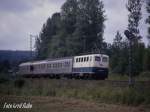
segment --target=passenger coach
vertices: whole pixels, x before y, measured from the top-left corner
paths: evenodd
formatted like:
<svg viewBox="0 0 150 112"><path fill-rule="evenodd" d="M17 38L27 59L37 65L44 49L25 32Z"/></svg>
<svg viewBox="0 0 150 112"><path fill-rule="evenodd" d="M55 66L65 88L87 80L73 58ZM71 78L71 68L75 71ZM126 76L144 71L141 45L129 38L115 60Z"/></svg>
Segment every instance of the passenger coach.
<svg viewBox="0 0 150 112"><path fill-rule="evenodd" d="M84 55L71 57L65 58L54 59L50 59L39 61L29 62L23 63L19 65L19 74L21 74L26 77L42 77L59 78L63 77L72 78L89 78L104 79L108 77L109 60L109 56L102 54L90 54L88 55Z"/></svg>

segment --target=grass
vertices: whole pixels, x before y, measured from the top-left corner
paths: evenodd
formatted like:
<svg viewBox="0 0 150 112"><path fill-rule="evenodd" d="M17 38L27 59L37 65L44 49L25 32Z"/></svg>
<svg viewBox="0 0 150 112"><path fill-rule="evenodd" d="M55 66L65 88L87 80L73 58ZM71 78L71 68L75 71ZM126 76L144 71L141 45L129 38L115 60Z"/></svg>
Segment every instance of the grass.
<svg viewBox="0 0 150 112"><path fill-rule="evenodd" d="M147 72L143 72L139 75L134 77L134 80L137 81L150 81L150 71L145 71ZM126 82L129 78L127 75L115 74L109 74L108 80L126 80Z"/></svg>
<svg viewBox="0 0 150 112"><path fill-rule="evenodd" d="M150 86L146 87L138 86L133 88L125 87L114 87L110 85L105 84L104 81L88 80L79 80L59 79L61 80L53 79L18 79L9 81L0 84L0 94L3 95L8 95L27 96L47 96L54 97L67 98L72 99L70 98L86 100L87 101L91 101L99 103L110 103L130 105L135 105L133 106L142 105L149 105L150 103Z"/></svg>
<svg viewBox="0 0 150 112"><path fill-rule="evenodd" d="M5 102L10 103L14 102L18 103L23 102L29 102L32 104L32 108L30 109L6 109L0 108L0 111L5 112L132 112L149 112L150 110L150 108L149 107L141 106L137 107L121 105L108 104L102 103L98 103L90 101L86 101L81 99L77 99L69 98L71 99L59 97L41 96L16 96L12 95L10 96L5 95L2 97L0 97L0 102L1 100L0 107L4 107L3 106Z"/></svg>

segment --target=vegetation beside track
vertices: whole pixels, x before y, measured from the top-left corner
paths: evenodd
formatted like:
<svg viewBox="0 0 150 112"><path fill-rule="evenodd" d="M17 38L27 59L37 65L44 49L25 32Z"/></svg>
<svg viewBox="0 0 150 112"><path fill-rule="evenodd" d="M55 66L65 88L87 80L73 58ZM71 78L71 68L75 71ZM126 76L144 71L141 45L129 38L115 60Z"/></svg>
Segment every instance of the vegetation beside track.
<svg viewBox="0 0 150 112"><path fill-rule="evenodd" d="M17 79L13 79L0 83L0 94L3 95L7 95L26 96L48 96L52 97L69 98L80 99L88 101L93 101L99 103L111 103L116 104L135 105L133 106L142 105L150 105L150 86L148 85L146 86L141 84L131 88L127 86L120 86L120 83L116 83L119 85L117 86L113 86L109 81L109 80L104 81L98 80L92 80L62 79L57 79L39 78L29 79L15 78Z"/></svg>
<svg viewBox="0 0 150 112"><path fill-rule="evenodd" d="M132 78L136 81L150 81L150 72L146 71L148 72L143 72L140 74ZM120 80L127 81L128 81L129 77L125 74L124 75L118 74L111 74L113 73L109 74L108 80L117 80L122 81Z"/></svg>

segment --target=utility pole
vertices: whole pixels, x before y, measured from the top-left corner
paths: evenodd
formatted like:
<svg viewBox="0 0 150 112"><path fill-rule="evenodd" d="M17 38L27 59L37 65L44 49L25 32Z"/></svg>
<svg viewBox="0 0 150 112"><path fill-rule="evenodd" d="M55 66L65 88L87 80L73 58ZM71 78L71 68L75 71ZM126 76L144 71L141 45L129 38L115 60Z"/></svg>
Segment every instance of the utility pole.
<svg viewBox="0 0 150 112"><path fill-rule="evenodd" d="M133 65L132 64L133 57L132 56L132 42L135 37L136 39L136 36L134 34L127 30L125 30L124 33L127 38L129 41L129 86L133 86L134 85L133 81L132 72L133 69L132 68Z"/></svg>
<svg viewBox="0 0 150 112"><path fill-rule="evenodd" d="M133 59L132 54L132 42L133 41L129 40L129 85L133 85L132 72L133 68L132 70L132 57Z"/></svg>
<svg viewBox="0 0 150 112"><path fill-rule="evenodd" d="M30 55L32 60L33 58L33 48L32 41L33 37L35 40L37 37L37 35L34 35L30 34Z"/></svg>
<svg viewBox="0 0 150 112"><path fill-rule="evenodd" d="M87 36L83 35L83 54L87 53L86 52L86 37Z"/></svg>

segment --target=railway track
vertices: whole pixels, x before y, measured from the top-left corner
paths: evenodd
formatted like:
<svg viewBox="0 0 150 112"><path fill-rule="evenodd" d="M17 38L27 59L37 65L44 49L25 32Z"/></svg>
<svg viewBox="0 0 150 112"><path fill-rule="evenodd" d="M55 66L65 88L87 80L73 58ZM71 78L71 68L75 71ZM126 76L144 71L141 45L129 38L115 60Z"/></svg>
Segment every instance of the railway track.
<svg viewBox="0 0 150 112"><path fill-rule="evenodd" d="M36 80L45 82L45 81L47 82L52 81L60 83L63 85L63 84L67 85L68 84L73 84L73 85L77 84L81 84L81 86L85 86L84 85L88 86L88 84L90 84L102 86L106 86L119 87L127 87L129 86L129 82L126 80L102 80L86 79L68 79L64 78L60 79L56 79L42 78L34 78L32 79L31 77L31 80ZM150 81L134 81L133 84L133 86L138 87L146 87L150 88ZM25 79L28 80L28 79L29 78Z"/></svg>
<svg viewBox="0 0 150 112"><path fill-rule="evenodd" d="M109 85L119 87L125 87L129 86L129 81L127 81L119 80L121 81L117 80L106 80L102 82L105 83L107 85ZM133 84L133 86L141 86L150 87L150 81L134 81Z"/></svg>

